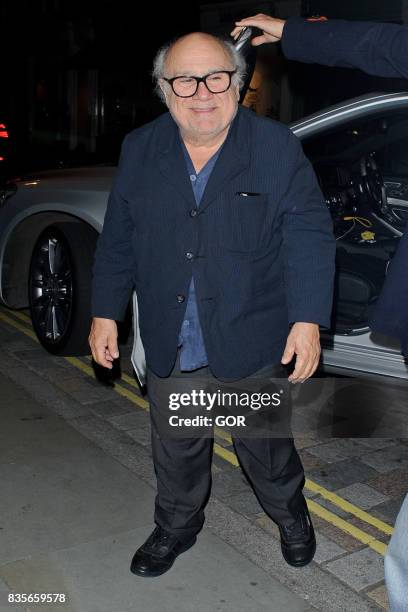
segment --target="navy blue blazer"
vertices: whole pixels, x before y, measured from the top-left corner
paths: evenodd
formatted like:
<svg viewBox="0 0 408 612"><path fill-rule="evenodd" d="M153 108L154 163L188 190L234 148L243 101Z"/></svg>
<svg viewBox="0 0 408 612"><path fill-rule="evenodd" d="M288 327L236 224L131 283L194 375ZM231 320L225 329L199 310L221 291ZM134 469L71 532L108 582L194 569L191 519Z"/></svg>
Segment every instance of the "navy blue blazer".
<svg viewBox="0 0 408 612"><path fill-rule="evenodd" d="M283 52L288 59L333 66L357 68L375 76L408 78L408 28L399 25L367 22L352 22L341 20L331 20L324 22L309 22L300 18L290 18L285 25L282 38ZM388 269L386 280L369 322L370 326L373 330L400 338L403 355L408 356L408 232L406 231L401 239L396 253Z"/></svg>
<svg viewBox="0 0 408 612"><path fill-rule="evenodd" d="M332 221L310 163L304 155L299 141L285 125L258 117L252 111L239 107L197 210L181 146L177 126L169 113L127 135L123 144L119 166L109 199L102 232L98 241L93 269L92 296L92 316L123 320L132 289L137 288L140 331L148 365L158 376L168 376L175 362L180 328L185 312L190 281L194 274L198 310L210 368L216 377L237 378L249 375L267 364L280 362L291 323L298 321L313 322L329 328L332 302L335 250Z"/></svg>

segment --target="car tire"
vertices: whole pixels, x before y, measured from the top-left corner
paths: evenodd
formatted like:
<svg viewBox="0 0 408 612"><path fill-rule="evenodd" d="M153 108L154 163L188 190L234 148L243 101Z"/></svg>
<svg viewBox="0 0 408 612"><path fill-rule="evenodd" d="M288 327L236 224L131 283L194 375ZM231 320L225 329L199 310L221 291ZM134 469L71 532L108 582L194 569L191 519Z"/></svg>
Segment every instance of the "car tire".
<svg viewBox="0 0 408 612"><path fill-rule="evenodd" d="M29 302L33 327L41 345L49 352L56 355L77 356L91 354L88 342L91 319L91 286L93 261L98 235L93 229L83 224L66 222L54 224L43 230L35 244L30 261L28 286Z"/></svg>

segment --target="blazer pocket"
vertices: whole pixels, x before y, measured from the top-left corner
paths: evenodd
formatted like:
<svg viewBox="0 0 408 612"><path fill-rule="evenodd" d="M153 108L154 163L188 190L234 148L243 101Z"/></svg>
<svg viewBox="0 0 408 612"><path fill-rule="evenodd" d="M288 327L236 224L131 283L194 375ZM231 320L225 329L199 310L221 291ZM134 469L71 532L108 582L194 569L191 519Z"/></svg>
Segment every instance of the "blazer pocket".
<svg viewBox="0 0 408 612"><path fill-rule="evenodd" d="M223 230L221 238L224 245L229 251L239 253L252 253L260 249L264 244L273 216L273 205L268 194L243 191L225 192L222 193L222 220Z"/></svg>

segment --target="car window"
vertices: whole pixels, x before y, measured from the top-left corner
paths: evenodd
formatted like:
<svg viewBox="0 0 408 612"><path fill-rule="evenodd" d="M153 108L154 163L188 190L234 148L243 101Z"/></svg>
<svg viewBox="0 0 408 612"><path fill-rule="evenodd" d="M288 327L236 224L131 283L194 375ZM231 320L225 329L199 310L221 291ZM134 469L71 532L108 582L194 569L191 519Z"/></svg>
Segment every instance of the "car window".
<svg viewBox="0 0 408 612"><path fill-rule="evenodd" d="M331 161L346 162L355 162L362 156L371 153L375 153L376 161L384 176L400 176L408 180L408 110L400 113L394 110L387 114L382 113L368 118L362 118L351 121L304 140L303 145L305 153L314 164Z"/></svg>

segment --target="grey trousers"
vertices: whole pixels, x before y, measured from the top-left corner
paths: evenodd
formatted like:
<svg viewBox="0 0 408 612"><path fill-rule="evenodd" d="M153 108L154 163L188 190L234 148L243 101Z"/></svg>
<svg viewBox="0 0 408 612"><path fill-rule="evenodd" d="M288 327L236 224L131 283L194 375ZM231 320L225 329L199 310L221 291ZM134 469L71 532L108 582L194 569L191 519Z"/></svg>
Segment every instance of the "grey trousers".
<svg viewBox="0 0 408 612"><path fill-rule="evenodd" d="M207 366L191 372L180 372L179 356L169 377L159 377L147 367L147 387L150 404L152 454L157 481L154 519L156 524L175 535L182 541L187 541L201 530L204 522L204 509L209 497L211 486L211 466L214 440L212 436L178 437L170 436L163 430L163 421L169 417L169 394L181 387L184 392L204 382L216 385L221 381L212 375ZM234 434L232 438L235 451L242 469L267 515L278 524L290 524L296 518L298 510L304 502L302 491L305 481L303 468L292 437L260 438L246 437ZM240 381L253 382L253 378L263 379L268 376L282 379L282 386L287 385L287 373L281 364L273 364Z"/></svg>

